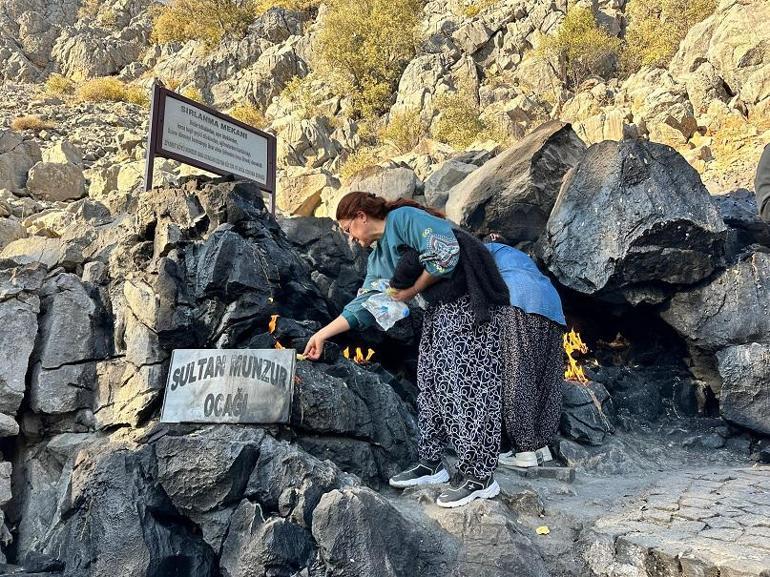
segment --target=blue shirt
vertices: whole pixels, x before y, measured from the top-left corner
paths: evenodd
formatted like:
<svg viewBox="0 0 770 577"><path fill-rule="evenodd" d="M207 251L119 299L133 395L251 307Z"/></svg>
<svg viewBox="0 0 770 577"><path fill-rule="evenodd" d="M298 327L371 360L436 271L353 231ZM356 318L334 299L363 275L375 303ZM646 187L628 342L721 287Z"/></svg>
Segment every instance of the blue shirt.
<svg viewBox="0 0 770 577"><path fill-rule="evenodd" d="M372 284L379 279L390 279L394 274L396 267L401 256L398 251L399 246L406 245L419 252L421 265L433 276L442 277L450 276L459 262L459 245L449 222L415 207L401 207L388 213L385 220L385 228L383 236L378 240L374 249L368 257L366 277L357 297L345 306L341 314L348 322L352 330L366 328L375 324L375 319L362 305L374 292Z"/></svg>
<svg viewBox="0 0 770 577"><path fill-rule="evenodd" d="M533 260L523 252L507 245L496 243L486 243L486 247L494 257L500 272L509 289L511 305L519 308L528 313L534 313L544 316L557 323L566 326L566 322L563 312L560 297L548 278L540 272Z"/></svg>

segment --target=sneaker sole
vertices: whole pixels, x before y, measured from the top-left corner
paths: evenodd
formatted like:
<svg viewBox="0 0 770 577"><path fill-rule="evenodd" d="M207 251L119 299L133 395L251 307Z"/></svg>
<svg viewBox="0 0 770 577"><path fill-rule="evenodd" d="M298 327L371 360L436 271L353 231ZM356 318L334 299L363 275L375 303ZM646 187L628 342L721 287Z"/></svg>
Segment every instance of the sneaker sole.
<svg viewBox="0 0 770 577"><path fill-rule="evenodd" d="M545 465L547 463L553 461L553 459L549 452L549 458L542 458L542 454L538 452L538 457L533 461L521 462L523 461L518 461L514 458L499 457L498 463L503 466L511 468L531 468Z"/></svg>
<svg viewBox="0 0 770 577"><path fill-rule="evenodd" d="M407 481L395 481L391 479L389 481L389 485L395 488L405 488L415 486L439 484L445 483L449 481L449 472L445 469L444 469L433 475L428 475Z"/></svg>
<svg viewBox="0 0 770 577"><path fill-rule="evenodd" d="M446 508L453 508L465 505L476 499L492 499L500 493L500 487L496 480L491 485L485 489L472 492L471 494L457 501L447 502L442 502L437 500L436 504L441 507Z"/></svg>

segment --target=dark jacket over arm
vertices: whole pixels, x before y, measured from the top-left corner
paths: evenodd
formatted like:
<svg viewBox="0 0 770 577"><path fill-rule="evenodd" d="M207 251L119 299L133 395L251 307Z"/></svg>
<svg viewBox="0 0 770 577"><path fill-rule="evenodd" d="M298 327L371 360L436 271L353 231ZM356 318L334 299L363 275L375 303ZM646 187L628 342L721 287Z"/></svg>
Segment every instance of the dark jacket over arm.
<svg viewBox="0 0 770 577"><path fill-rule="evenodd" d="M770 222L770 143L765 147L760 159L757 170L755 181L755 189L758 207L760 216L766 221Z"/></svg>

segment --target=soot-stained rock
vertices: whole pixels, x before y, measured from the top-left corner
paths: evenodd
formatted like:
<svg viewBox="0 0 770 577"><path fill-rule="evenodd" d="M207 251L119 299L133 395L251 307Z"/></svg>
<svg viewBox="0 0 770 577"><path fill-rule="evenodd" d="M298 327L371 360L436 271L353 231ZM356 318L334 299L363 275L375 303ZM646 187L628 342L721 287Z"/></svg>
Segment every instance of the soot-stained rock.
<svg viewBox="0 0 770 577"><path fill-rule="evenodd" d="M601 445L609 434L615 432L611 420L614 413L614 409L610 395L602 384L592 381L584 385L570 381L563 381L562 389L563 395L563 403L561 419L561 430L563 434L581 443L592 445Z"/></svg>
<svg viewBox="0 0 770 577"><path fill-rule="evenodd" d="M542 259L561 284L587 294L608 293L620 289L644 284L683 285L695 283L709 276L722 262L727 229L696 171L676 152L668 146L644 141L604 141L590 147L581 162L567 175L547 225L539 250Z"/></svg>

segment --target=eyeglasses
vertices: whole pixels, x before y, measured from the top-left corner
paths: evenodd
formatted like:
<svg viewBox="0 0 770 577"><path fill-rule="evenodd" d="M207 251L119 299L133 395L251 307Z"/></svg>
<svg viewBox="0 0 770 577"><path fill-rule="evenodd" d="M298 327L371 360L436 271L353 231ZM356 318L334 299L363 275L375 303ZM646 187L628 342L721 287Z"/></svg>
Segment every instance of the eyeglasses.
<svg viewBox="0 0 770 577"><path fill-rule="evenodd" d="M352 224L353 220L351 219L346 227L341 227L342 232L349 236L350 233L350 228Z"/></svg>

